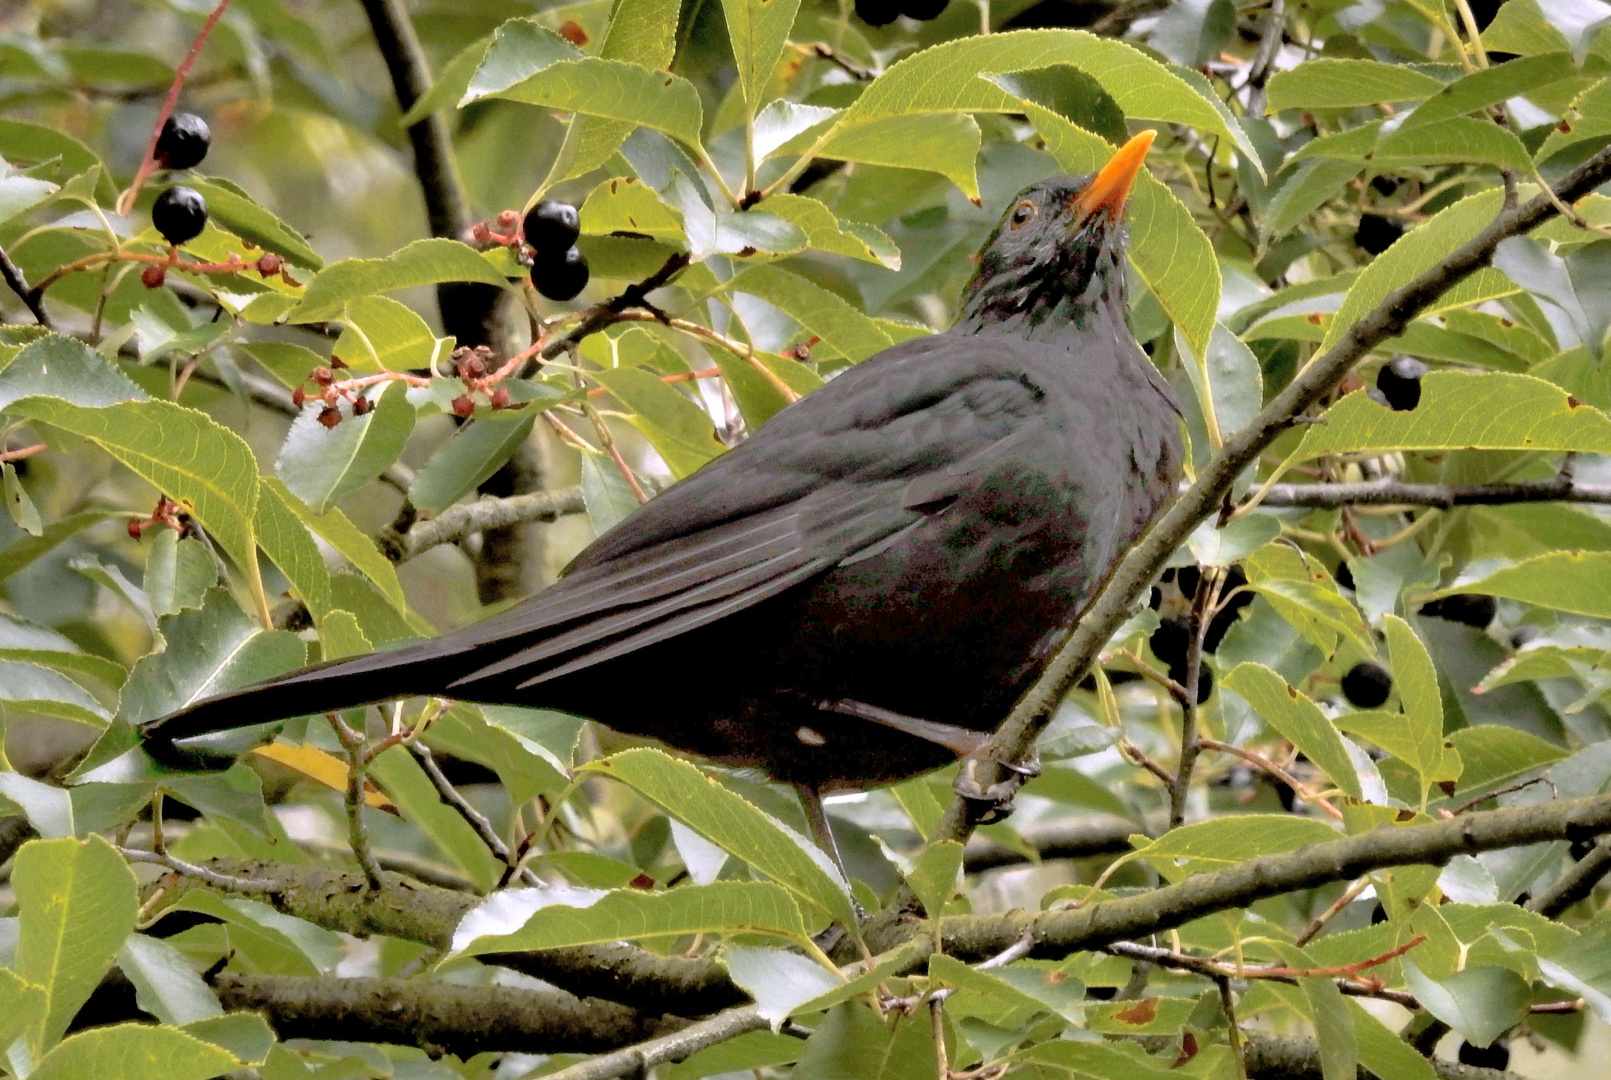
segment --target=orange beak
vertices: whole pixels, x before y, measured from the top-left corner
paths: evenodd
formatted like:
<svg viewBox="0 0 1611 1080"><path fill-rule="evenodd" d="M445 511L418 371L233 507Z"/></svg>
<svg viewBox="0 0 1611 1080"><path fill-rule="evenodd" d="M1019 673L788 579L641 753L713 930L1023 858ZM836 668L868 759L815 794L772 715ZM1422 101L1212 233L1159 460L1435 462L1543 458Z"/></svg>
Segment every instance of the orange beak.
<svg viewBox="0 0 1611 1080"><path fill-rule="evenodd" d="M1111 219L1117 221L1121 217L1131 188L1142 167L1146 153L1156 136L1156 131L1149 129L1139 133L1122 146L1075 200L1078 221L1084 221L1100 210L1106 210Z"/></svg>

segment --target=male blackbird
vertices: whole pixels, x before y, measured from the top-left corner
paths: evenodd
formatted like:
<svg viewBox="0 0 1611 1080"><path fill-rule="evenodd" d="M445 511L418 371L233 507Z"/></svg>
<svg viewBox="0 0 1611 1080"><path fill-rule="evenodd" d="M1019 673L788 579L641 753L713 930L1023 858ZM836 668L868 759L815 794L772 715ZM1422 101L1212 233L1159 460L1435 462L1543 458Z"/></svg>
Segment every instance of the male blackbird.
<svg viewBox="0 0 1611 1080"><path fill-rule="evenodd" d="M904 341L848 370L777 415L747 440L646 504L583 550L556 584L524 604L447 635L381 653L328 663L208 699L142 726L147 748L157 758L193 764L210 760L172 740L404 696L423 695L560 709L718 761L759 768L800 788L812 812L819 792L893 782L937 768L978 747L1042 669L1058 640L1174 490L1180 458L1179 406L1126 326L1123 207L1154 134L1131 139L1097 175L1052 178L1021 191L982 249L956 324L945 333Z"/></svg>

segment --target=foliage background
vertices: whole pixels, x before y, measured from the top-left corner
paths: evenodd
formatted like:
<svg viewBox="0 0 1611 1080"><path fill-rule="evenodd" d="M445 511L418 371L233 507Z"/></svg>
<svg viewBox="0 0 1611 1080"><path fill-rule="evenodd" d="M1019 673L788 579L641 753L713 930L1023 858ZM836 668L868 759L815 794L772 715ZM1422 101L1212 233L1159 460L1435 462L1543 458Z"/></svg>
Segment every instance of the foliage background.
<svg viewBox="0 0 1611 1080"><path fill-rule="evenodd" d="M188 261L282 255L289 277L170 267L163 289L140 283L141 262L167 258L146 217L160 175L125 217L114 212L208 4L59 3L20 10L0 25L0 241L19 287L1 295L0 410L6 416L0 629L9 851L15 905L0 927L3 1066L15 1075L288 1076L515 1077L575 1066L617 1076L598 1054L706 1015L704 1055L661 1072L685 1078L758 1068L797 1075L932 1076L937 1066L928 1007L883 1019L798 950L849 902L776 823L800 824L791 800L748 777L700 772L550 713L409 703L400 720L435 722L407 747L385 741L393 717L370 717L366 834L355 828L349 751L323 720L292 723L273 749L222 775L171 775L128 754L129 723L161 714L188 695L461 624L544 583L591 536L823 379L901 338L946 327L974 252L1014 191L1053 172L1094 169L1129 129L1161 128L1133 206L1133 327L1186 403L1195 471L1234 480L1235 520L1197 529L1166 561L1205 567L1198 593L1161 585L1159 610L1099 625L1104 675L1058 702L1017 816L961 847L921 844L948 831L949 773L833 804L851 875L891 993L952 989L938 1014L951 1067L1004 1062L1022 1076L1281 1075L1297 1060L1320 1075L1434 1076L1417 1050L1501 1041L1523 1059L1582 1050L1611 1014L1603 892L1611 601L1611 385L1606 378L1611 202L1591 194L1523 238L1496 233L1490 267L1439 281L1463 244L1578 166L1601 169L1611 126L1611 6L1592 0L1230 4L952 3L938 19L873 29L833 4L771 0L417 4L235 1L220 19L180 97L213 124L213 152L192 178L214 210ZM466 231L541 190L579 205L595 284L571 306L535 299L512 252ZM1203 708L1182 709L1151 632L1230 596L1251 597L1216 651L1182 673L1215 684ZM456 343L560 361L498 382L524 409L451 416L462 383L431 371ZM1153 907L1265 857L1273 880L1347 836L1365 853L1336 872L1246 891L1170 923ZM374 412L325 428L289 394L332 356L370 383ZM505 881L512 850L535 881L614 892L569 916L524 894L452 932L474 898ZM1354 375L1298 403L1322 423L1286 425L1259 410L1354 339L1375 326ZM1416 409L1395 413L1366 398L1378 366L1405 353L1432 365ZM1350 708L1337 679L1367 657L1391 667L1396 690L1381 710ZM895 953L933 940L888 919L912 894L948 921L939 957ZM685 324L618 319L680 251L692 262L653 302ZM186 505L206 539L156 525L130 538L162 493ZM1426 603L1468 593L1498 598L1481 627L1434 615ZM1433 284L1393 341L1383 299L1419 275ZM1037 956L980 968L1043 910ZM1097 937L1074 926L1090 911L1126 912ZM1213 965L1241 962L1298 972L1285 982ZM570 770L609 753L621 783ZM723 675L719 657L668 697ZM524 520L482 531L492 505ZM1163 559L1116 581L1140 589Z"/></svg>

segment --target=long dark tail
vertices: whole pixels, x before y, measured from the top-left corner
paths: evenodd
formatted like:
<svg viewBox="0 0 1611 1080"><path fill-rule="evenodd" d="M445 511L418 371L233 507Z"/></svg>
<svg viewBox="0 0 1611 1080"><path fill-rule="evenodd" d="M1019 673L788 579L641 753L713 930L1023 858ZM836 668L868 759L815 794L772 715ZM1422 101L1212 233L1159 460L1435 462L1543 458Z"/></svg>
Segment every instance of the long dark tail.
<svg viewBox="0 0 1611 1080"><path fill-rule="evenodd" d="M147 753L162 762L187 766L223 763L218 754L174 746L175 740L228 731L294 717L367 705L401 697L441 693L453 676L447 673L463 663L460 657L442 655L439 644L428 641L396 649L320 664L276 678L198 701L184 709L138 725Z"/></svg>

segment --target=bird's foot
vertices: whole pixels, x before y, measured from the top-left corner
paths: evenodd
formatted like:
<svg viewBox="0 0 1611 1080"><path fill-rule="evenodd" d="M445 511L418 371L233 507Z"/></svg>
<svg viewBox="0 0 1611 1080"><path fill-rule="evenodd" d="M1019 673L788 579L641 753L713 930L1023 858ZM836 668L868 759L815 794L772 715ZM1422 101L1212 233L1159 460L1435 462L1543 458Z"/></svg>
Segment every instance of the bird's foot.
<svg viewBox="0 0 1611 1080"><path fill-rule="evenodd" d="M967 758L953 786L957 794L971 802L984 804L976 814L977 824L993 824L1006 819L1013 811L1013 801L1017 791L1026 781L1040 775L1042 770L1038 754L1033 751L1028 759L1021 762L997 762L1008 774L1004 780L988 785L981 784L976 775L978 758Z"/></svg>

